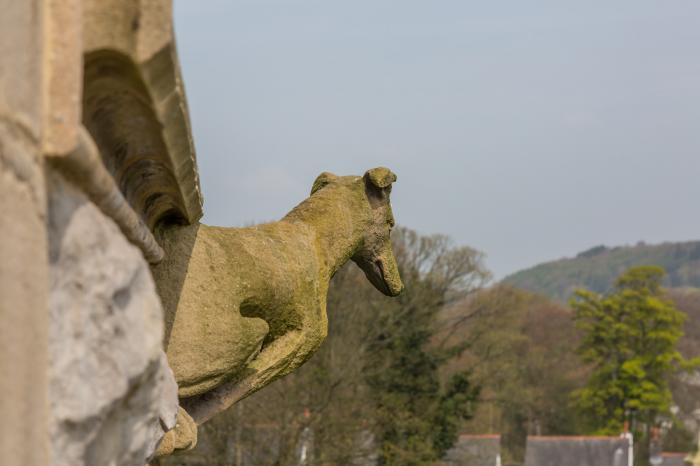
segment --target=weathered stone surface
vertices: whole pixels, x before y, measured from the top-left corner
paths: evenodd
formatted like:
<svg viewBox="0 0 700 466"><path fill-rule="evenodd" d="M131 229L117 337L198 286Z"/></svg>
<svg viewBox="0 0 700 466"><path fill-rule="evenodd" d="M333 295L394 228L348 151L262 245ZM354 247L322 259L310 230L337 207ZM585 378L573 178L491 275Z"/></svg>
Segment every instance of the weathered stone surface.
<svg viewBox="0 0 700 466"><path fill-rule="evenodd" d="M163 251L148 228L124 197L116 183L104 165L100 154L93 140L85 128L80 128L77 148L69 153L58 157L48 157L47 161L88 197L90 201L100 209L102 213L112 219L127 239L133 244L140 248L146 260L151 263L156 263L163 259Z"/></svg>
<svg viewBox="0 0 700 466"><path fill-rule="evenodd" d="M68 153L76 146L81 117L80 106L82 81L82 0L48 0L43 2L47 11L44 29L46 47L44 76L46 92L46 103L44 112L43 145L44 153L56 155Z"/></svg>
<svg viewBox="0 0 700 466"><path fill-rule="evenodd" d="M50 178L49 218L50 306L50 385L52 465L143 465L146 458L152 454L166 429L174 427L177 413L177 388L162 351L163 320L161 307L146 263L138 249L127 242L113 222L105 216L79 192L54 172Z"/></svg>
<svg viewBox="0 0 700 466"><path fill-rule="evenodd" d="M0 229L2 236L0 243L0 340L0 410L4 418L0 428L0 465L46 465L49 457L47 373L48 369L47 331L48 268L46 251L45 210L45 185L42 172L41 143L44 105L42 72L44 53L42 22L43 4L42 0L0 0L0 213Z"/></svg>
<svg viewBox="0 0 700 466"><path fill-rule="evenodd" d="M0 0L0 72L0 118L13 120L36 141L40 141L43 121L43 91L44 77L42 73L44 54L44 34L42 20L44 9L42 0L27 0L20 2L12 0Z"/></svg>
<svg viewBox="0 0 700 466"><path fill-rule="evenodd" d="M138 68L130 58L108 51L98 51L85 57L85 80L83 100L83 120L98 148L105 165L131 206L144 220L151 229L164 218L181 223L190 223L185 213L184 199L181 194L172 159L163 138L163 122L158 118L148 92L139 76Z"/></svg>
<svg viewBox="0 0 700 466"><path fill-rule="evenodd" d="M197 425L188 413L183 409L179 407L175 428L167 432L161 441L155 454L156 457L171 455L175 452L193 449L197 444Z"/></svg>
<svg viewBox="0 0 700 466"><path fill-rule="evenodd" d="M44 227L43 182L40 167L35 160L37 151L22 131L0 122L0 229L2 236L0 243L0 317L3 323L0 327L0 408L6 421L0 428L0 465L42 465L48 462L48 427L47 379L48 365L47 332L48 322L46 308L48 285L46 252L46 235Z"/></svg>
<svg viewBox="0 0 700 466"><path fill-rule="evenodd" d="M131 204L151 228L165 216L190 225L202 216L202 202L186 99L177 56L172 25L172 0L83 0L83 51L86 57L83 121L92 134L116 179ZM128 173L122 170L138 169L139 173ZM114 163L118 166L115 171L109 165ZM134 157L141 161L134 166ZM139 176L146 171L149 177Z"/></svg>
<svg viewBox="0 0 700 466"><path fill-rule="evenodd" d="M360 266L377 289L388 295L396 296L403 288L391 247L390 234L394 221L389 200L391 185L397 177L386 168L377 168L367 172L364 177L353 176L339 177L325 172L314 183L311 196L278 222L247 228L226 228L197 225L170 227L160 233L167 258L152 269L166 312L166 351L178 383L182 405L199 425L237 401L298 367L312 355L327 335L326 301L329 279L350 258Z"/></svg>

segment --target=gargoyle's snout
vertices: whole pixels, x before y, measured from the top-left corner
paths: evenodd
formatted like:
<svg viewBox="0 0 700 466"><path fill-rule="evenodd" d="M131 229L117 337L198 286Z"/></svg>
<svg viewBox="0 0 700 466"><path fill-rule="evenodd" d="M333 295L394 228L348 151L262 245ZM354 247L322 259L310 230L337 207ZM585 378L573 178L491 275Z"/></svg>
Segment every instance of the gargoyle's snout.
<svg viewBox="0 0 700 466"><path fill-rule="evenodd" d="M404 288L393 253L389 252L371 259L358 258L354 260L363 271L368 279L374 286L379 291L388 296L396 296L400 294Z"/></svg>
<svg viewBox="0 0 700 466"><path fill-rule="evenodd" d="M382 271L382 280L386 288L383 293L389 296L398 296L403 290L404 286L402 282L396 262L392 253L387 260L380 260L380 267Z"/></svg>
<svg viewBox="0 0 700 466"><path fill-rule="evenodd" d="M403 289L403 285L392 249L392 243L390 238L391 230L395 223L389 199L392 185L397 179L396 175L387 168L383 167L378 167L367 171L362 178L364 190L367 201L366 205L369 210L367 218L371 221L366 225L361 250L352 258L364 272L368 279L379 291L388 296L398 296Z"/></svg>

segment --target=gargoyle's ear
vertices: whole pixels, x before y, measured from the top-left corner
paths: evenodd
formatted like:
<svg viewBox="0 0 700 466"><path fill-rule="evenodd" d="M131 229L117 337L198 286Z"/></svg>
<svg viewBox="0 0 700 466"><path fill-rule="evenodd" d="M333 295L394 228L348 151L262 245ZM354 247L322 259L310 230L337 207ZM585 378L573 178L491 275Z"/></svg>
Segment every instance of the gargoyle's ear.
<svg viewBox="0 0 700 466"><path fill-rule="evenodd" d="M393 172L387 168L383 167L379 167L367 171L364 176L365 180L369 181L373 185L378 188L383 189L388 187L397 180L397 176Z"/></svg>
<svg viewBox="0 0 700 466"><path fill-rule="evenodd" d="M311 191L311 195L312 195L319 190L327 185L334 180L338 178L337 176L329 172L322 172L316 179L313 184Z"/></svg>

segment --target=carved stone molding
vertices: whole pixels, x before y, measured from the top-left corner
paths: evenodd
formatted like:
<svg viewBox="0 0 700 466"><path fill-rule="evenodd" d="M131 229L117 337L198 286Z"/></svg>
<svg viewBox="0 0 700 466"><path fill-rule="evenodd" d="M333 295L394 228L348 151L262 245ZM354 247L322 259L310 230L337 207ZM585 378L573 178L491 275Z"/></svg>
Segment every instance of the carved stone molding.
<svg viewBox="0 0 700 466"><path fill-rule="evenodd" d="M150 96L135 67L129 59L115 52L102 51L86 55L83 97L83 121L97 144L105 165L129 203L152 230L158 222L165 221L176 223L189 223L188 210L176 176L173 164L163 138L162 124L156 116Z"/></svg>

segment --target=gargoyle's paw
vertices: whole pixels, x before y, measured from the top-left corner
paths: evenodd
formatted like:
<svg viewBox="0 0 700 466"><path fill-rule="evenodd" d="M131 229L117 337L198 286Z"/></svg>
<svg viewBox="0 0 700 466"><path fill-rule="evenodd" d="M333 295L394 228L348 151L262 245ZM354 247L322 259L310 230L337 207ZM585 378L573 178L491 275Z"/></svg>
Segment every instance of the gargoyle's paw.
<svg viewBox="0 0 700 466"><path fill-rule="evenodd" d="M175 427L166 433L160 443L154 456L158 457L170 455L176 453L193 449L197 443L197 425L189 414L180 406L178 413Z"/></svg>

